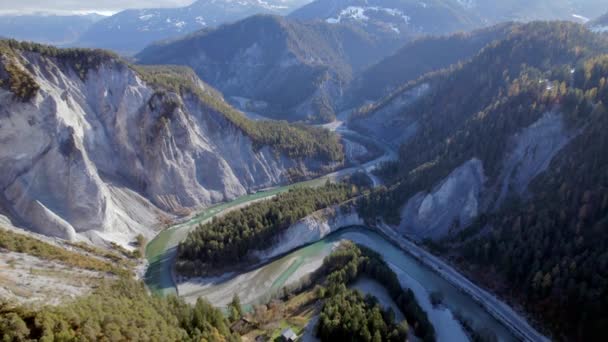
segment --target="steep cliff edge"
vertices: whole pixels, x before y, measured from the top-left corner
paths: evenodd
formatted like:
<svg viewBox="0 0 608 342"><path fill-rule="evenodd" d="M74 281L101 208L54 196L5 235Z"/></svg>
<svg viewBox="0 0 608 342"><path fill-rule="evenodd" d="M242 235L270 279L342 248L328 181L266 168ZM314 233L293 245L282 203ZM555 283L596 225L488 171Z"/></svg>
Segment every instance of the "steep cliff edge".
<svg viewBox="0 0 608 342"><path fill-rule="evenodd" d="M305 217L289 227L286 231L282 233L277 242L270 248L263 251L255 251L251 254L260 260L268 260L289 252L305 245L316 242L324 238L330 234L340 229L352 226L361 226L365 224L364 220L358 214L354 205L346 203L323 209Z"/></svg>
<svg viewBox="0 0 608 342"><path fill-rule="evenodd" d="M155 225L162 219L242 195L250 191L288 181L286 172L295 169L304 175L340 165L342 152L335 138L328 133L279 124L253 124L228 106L220 95L188 72L182 72L179 79L167 70L155 71L135 69L108 52L83 50L58 50L50 47L5 41L0 44L0 141L4 147L0 152L0 207L15 223L44 234L71 240L111 241L126 245L137 235L152 236ZM328 138L334 152L323 152L318 135ZM319 140L315 145L308 140Z"/></svg>

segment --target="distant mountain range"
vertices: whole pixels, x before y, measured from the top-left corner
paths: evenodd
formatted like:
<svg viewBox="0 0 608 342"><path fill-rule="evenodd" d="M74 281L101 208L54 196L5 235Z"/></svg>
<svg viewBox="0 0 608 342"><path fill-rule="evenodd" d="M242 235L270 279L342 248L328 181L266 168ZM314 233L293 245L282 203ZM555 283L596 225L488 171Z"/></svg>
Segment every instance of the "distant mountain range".
<svg viewBox="0 0 608 342"><path fill-rule="evenodd" d="M187 7L173 8L140 9L126 10L100 21L90 28L79 40L77 44L83 47L91 47L104 48L127 54L135 53L154 41L183 35L200 29L217 26L224 23L236 21L252 15L261 13L274 14L286 14L295 8L307 2L307 0L241 0L237 1L227 0L199 0Z"/></svg>
<svg viewBox="0 0 608 342"><path fill-rule="evenodd" d="M173 64L191 66L200 77L220 90L242 110L288 121L326 122L333 120L337 110L352 102L357 105L370 94L375 93L376 99L389 87L397 85L410 75L396 72L399 68L384 68L394 77L393 84L384 84L374 91L369 91L368 82L377 71L372 70L358 78L352 89L350 85L358 73L396 52L402 45L428 34L446 34L485 25L484 21L467 11L465 6L455 2L436 1L423 3L406 0L346 0L314 1L285 17L275 16L255 16L214 29L202 30L179 39L158 42L145 49L135 57L143 64ZM439 66L447 66L487 44L494 35L483 36L467 50L467 45L459 46L458 39L453 40L454 48L462 50L463 54L454 54L446 60L432 54L433 46L447 41L442 39L430 40L427 49L417 50L428 44L420 41L410 49L416 56L395 57L399 66L414 66L409 60L426 59L437 60L436 64L419 61L427 67L410 71L419 76ZM360 89L365 96L356 95Z"/></svg>
<svg viewBox="0 0 608 342"><path fill-rule="evenodd" d="M59 45L67 44L75 42L83 32L87 30L96 22L104 18L103 16L94 14L86 15L74 15L68 16L31 14L33 15L14 15L0 16L0 32L3 37L29 41Z"/></svg>
<svg viewBox="0 0 608 342"><path fill-rule="evenodd" d="M493 1L471 0L432 0L428 1L406 0L317 0L291 13L291 17L308 20L315 19L324 20L331 23L338 22L354 22L364 26L381 28L389 32L417 32L437 34L456 31L468 28L508 21L557 20L568 20L584 22L600 13L606 12L608 5L604 0L581 0L577 1L565 0L515 0Z"/></svg>
<svg viewBox="0 0 608 342"><path fill-rule="evenodd" d="M289 14L291 18L303 20L322 20L330 24L341 23L348 23L364 27L367 31L381 32L385 34L404 35L431 34L442 34L481 26L484 22L481 17L455 1L434 0L425 2L409 0L317 0Z"/></svg>
<svg viewBox="0 0 608 342"><path fill-rule="evenodd" d="M569 20L583 22L594 17L599 13L605 12L608 7L608 3L603 0L510 0L495 1L474 0L452 0L461 4L470 11L474 12L478 15L491 22L498 22L515 20L516 21L549 20Z"/></svg>
<svg viewBox="0 0 608 342"><path fill-rule="evenodd" d="M30 15L24 16L0 16L0 30L3 36L20 40L30 40L45 43L109 49L127 55L135 54L152 42L182 36L199 30L237 21L255 14L289 15L292 19L307 20L320 20L331 24L346 23L357 26L372 34L382 34L407 39L423 34L442 34L469 30L505 21L523 21L556 19L577 21L583 23L608 9L604 0L582 0L578 1L564 0L516 0L494 1L468 0L318 0L311 2L307 0L199 0L188 6L175 8L128 9L106 18L97 15L81 16Z"/></svg>

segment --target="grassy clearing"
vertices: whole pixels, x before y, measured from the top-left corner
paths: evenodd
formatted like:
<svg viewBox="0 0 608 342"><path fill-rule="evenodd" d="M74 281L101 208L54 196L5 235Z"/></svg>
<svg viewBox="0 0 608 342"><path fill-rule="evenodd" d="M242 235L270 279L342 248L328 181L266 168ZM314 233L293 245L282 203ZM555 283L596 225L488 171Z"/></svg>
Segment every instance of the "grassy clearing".
<svg viewBox="0 0 608 342"><path fill-rule="evenodd" d="M127 269L125 264L106 261L98 258L71 251L42 241L30 236L14 232L6 229L0 228L0 248L19 253L28 254L46 260L59 262L65 265L100 272L110 273L121 276L124 275L131 275L131 271Z"/></svg>
<svg viewBox="0 0 608 342"><path fill-rule="evenodd" d="M248 319L258 323L255 329L248 332L242 336L242 341L255 341L256 337L261 336L265 336L267 341L275 341L285 329L290 328L299 336L303 334L310 321L319 313L318 297L314 289L303 292L284 301L275 301L267 306L268 310L257 310L248 315ZM279 312L273 312L274 309ZM264 312L263 316L260 312Z"/></svg>

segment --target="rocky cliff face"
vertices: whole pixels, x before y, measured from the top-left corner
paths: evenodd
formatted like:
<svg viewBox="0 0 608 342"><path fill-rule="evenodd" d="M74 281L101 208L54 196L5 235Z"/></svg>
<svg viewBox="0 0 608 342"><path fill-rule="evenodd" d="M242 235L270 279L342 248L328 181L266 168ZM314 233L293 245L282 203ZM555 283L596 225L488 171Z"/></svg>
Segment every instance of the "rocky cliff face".
<svg viewBox="0 0 608 342"><path fill-rule="evenodd" d="M477 154L479 150L475 152L467 151L468 160L449 166L442 177L431 183L425 185L423 190L406 194L399 209L401 220L399 227L400 232L414 239L439 239L456 234L471 224L480 214L498 211L512 198L528 198L530 184L549 167L551 162L568 143L580 133L580 129L567 128L560 107L556 107L538 115L538 119L512 132L504 141L505 149L492 155L496 164L493 175L488 176L491 161ZM381 141L398 146L407 142L429 140L422 129L426 121L415 112L416 106L425 106L435 98L431 94L438 84L427 80L423 80L405 90L396 92L380 101L362 108L349 119L349 126ZM401 150L402 158L406 160L426 151L410 148ZM447 125L441 120L434 124L437 128ZM437 162L431 159L427 166Z"/></svg>
<svg viewBox="0 0 608 342"><path fill-rule="evenodd" d="M371 105L369 108L363 108L369 113L357 113L349 122L349 126L358 131L364 132L368 135L396 147L410 139L417 133L419 125L418 120L414 117L407 115L402 115L410 105L429 91L430 87L428 83L423 83L402 93L397 93L391 98L385 102Z"/></svg>
<svg viewBox="0 0 608 342"><path fill-rule="evenodd" d="M275 246L263 251L256 251L252 253L257 259L266 260L279 256L302 246L319 241L328 235L340 229L352 226L359 226L364 225L364 221L359 215L353 206L347 204L330 207L314 213L302 219L287 229L281 236Z"/></svg>
<svg viewBox="0 0 608 342"><path fill-rule="evenodd" d="M18 56L3 54L2 77L12 67L29 74L40 89L29 99L19 98L7 86L0 90L0 153L0 210L11 218L14 223L44 234L72 240L87 239L95 242L112 241L126 245L137 234L152 235L155 226L161 219L242 195L251 190L267 187L285 181L285 170L307 163L290 159L268 147L254 146L251 139L223 115L196 96L158 90L145 83L135 71L119 60L106 57L96 66L83 71L82 66L58 57L50 57L34 52L20 52Z"/></svg>
<svg viewBox="0 0 608 342"><path fill-rule="evenodd" d="M511 137L507 151L502 157L501 171L498 177L489 180L484 174L484 166L481 160L474 158L452 171L447 177L427 191L418 193L407 201L402 210L400 230L405 234L416 239L439 239L459 232L470 224L479 214L500 210L508 197L527 197L529 184L547 169L554 158L579 132L575 130L569 130L565 127L562 114L558 112L547 112L538 120L528 127L523 128Z"/></svg>
<svg viewBox="0 0 608 342"><path fill-rule="evenodd" d="M457 230L461 227L466 227L480 212L480 199L483 192L485 179L482 162L477 159L473 159L456 169L443 181L427 193L418 193L407 202L402 211L402 217L401 228L405 234L418 238L441 238Z"/></svg>

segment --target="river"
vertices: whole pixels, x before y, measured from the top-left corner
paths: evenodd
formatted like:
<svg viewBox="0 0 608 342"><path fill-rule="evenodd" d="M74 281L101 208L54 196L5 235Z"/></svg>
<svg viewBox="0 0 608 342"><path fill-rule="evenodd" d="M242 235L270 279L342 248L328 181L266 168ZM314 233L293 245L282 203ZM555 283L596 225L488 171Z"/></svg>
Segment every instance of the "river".
<svg viewBox="0 0 608 342"><path fill-rule="evenodd" d="M172 268L176 253L177 246L184 240L192 229L218 215L223 215L230 211L255 202L259 200L268 199L278 194L298 186L320 186L328 179L334 181L359 171L364 171L370 176L375 186L381 183L379 179L371 173L380 164L397 158L397 153L391 148L385 145L379 145L385 151L379 157L363 164L354 166L333 172L316 179L279 187L243 196L229 202L223 203L203 210L194 216L174 225L158 234L146 247L146 258L149 264L144 279L149 289L158 294L177 294L172 274ZM342 121L328 128L332 131L336 131L342 134L355 135L362 139L369 139L345 127Z"/></svg>
<svg viewBox="0 0 608 342"><path fill-rule="evenodd" d="M286 255L255 269L236 275L231 274L216 278L207 278L185 283L179 284L179 294L189 302L195 302L198 297L202 296L218 307L225 307L237 292L242 302L248 306L265 302L280 290L283 286L296 283L304 276L312 272L320 266L325 256L329 255L335 246L342 240L349 240L368 247L380 253L399 278L403 286L412 289L418 302L427 313L436 330L439 341L467 341L468 339L454 313L458 312L462 316L469 320L475 329L486 329L493 332L500 341L513 341L517 340L506 328L469 296L465 294L409 254L405 252L377 233L365 227L353 227L338 231L315 243L295 250ZM443 304L435 308L431 303L429 297L432 292L442 293Z"/></svg>
<svg viewBox="0 0 608 342"><path fill-rule="evenodd" d="M485 329L493 332L501 342L518 340L510 331L483 308L469 295L455 287L432 269L370 229L362 227L355 227L341 230L315 243L295 250L280 258L251 270L238 274L227 274L221 277L201 279L180 284L178 289L171 274L178 244L185 239L191 230L214 217L260 200L266 199L288 190L295 186L317 186L323 184L328 178L334 180L362 169L369 172L382 162L394 159L397 153L385 146L385 154L378 158L362 165L335 172L315 180L280 187L249 195L206 209L194 216L163 231L147 245L146 254L149 264L145 277L145 281L149 289L158 294L178 294L189 302L194 302L197 298L202 296L218 307L225 306L236 292L240 295L241 301L249 306L266 301L284 286L292 284L319 267L324 259L339 242L346 239L369 247L380 253L398 276L404 287L412 289L419 303L427 313L436 330L439 341L468 341L462 327L455 317L456 313L468 320L476 330ZM442 293L443 304L435 308L431 303L429 295L434 292ZM329 129L351 134L342 124Z"/></svg>

